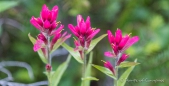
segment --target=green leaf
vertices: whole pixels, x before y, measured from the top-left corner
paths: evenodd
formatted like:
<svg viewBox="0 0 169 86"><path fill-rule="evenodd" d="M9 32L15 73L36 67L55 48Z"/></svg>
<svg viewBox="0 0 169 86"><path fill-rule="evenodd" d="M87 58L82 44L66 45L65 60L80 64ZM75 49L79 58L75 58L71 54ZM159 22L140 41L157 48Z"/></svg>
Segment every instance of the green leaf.
<svg viewBox="0 0 169 86"><path fill-rule="evenodd" d="M141 63L131 62L125 61L123 62L118 66L119 68L126 67L134 66L139 64Z"/></svg>
<svg viewBox="0 0 169 86"><path fill-rule="evenodd" d="M88 53L93 50L93 49L100 40L101 40L106 36L108 35L106 34L104 34L95 39L91 41L89 48L87 51L87 53Z"/></svg>
<svg viewBox="0 0 169 86"><path fill-rule="evenodd" d="M136 66L132 66L128 68L121 76L117 82L118 84L118 86L124 86L129 75L134 68ZM133 62L137 62L137 58L136 60Z"/></svg>
<svg viewBox="0 0 169 86"><path fill-rule="evenodd" d="M52 53L65 41L61 42L62 39L60 39L62 38L58 39L56 43L55 43L51 52Z"/></svg>
<svg viewBox="0 0 169 86"><path fill-rule="evenodd" d="M92 80L96 80L96 81L100 80L94 77L91 77L91 67L92 69L91 65L93 58L93 52L90 52L89 59L86 70L85 75L87 77L83 78L82 79L82 80L86 80L85 83L86 86L90 86L90 81ZM81 84L81 86L82 86L82 85Z"/></svg>
<svg viewBox="0 0 169 86"><path fill-rule="evenodd" d="M93 52L90 52L89 59L86 70L85 74L86 72L85 76L90 76L91 74L91 66L93 59Z"/></svg>
<svg viewBox="0 0 169 86"><path fill-rule="evenodd" d="M4 11L17 5L18 5L19 1L14 1L10 0L12 1L0 1L0 12Z"/></svg>
<svg viewBox="0 0 169 86"><path fill-rule="evenodd" d="M116 80L116 78L114 74L107 68L97 65L92 64L92 66L99 70L105 74Z"/></svg>
<svg viewBox="0 0 169 86"><path fill-rule="evenodd" d="M58 39L56 43L55 43L51 52L52 53L60 46L66 41L62 39L64 38L59 38L61 39Z"/></svg>
<svg viewBox="0 0 169 86"><path fill-rule="evenodd" d="M67 50L68 50L68 51L79 63L83 63L83 62L78 51L74 51L74 49L66 44L67 43L63 43L62 46L63 47Z"/></svg>
<svg viewBox="0 0 169 86"><path fill-rule="evenodd" d="M94 77L89 76L81 79L84 80L89 80L87 81L93 80L97 81L100 80ZM90 86L90 82L89 85L85 85L88 86Z"/></svg>
<svg viewBox="0 0 169 86"><path fill-rule="evenodd" d="M47 63L47 60L44 55L41 49L37 51L39 56L44 63ZM28 36L30 40L34 45L36 41L36 39L31 36L29 32Z"/></svg>
<svg viewBox="0 0 169 86"><path fill-rule="evenodd" d="M69 55L66 61L59 66L56 71L52 74L50 79L51 81L50 86L57 86L60 81L61 78L66 69L67 68L71 58L71 55Z"/></svg>

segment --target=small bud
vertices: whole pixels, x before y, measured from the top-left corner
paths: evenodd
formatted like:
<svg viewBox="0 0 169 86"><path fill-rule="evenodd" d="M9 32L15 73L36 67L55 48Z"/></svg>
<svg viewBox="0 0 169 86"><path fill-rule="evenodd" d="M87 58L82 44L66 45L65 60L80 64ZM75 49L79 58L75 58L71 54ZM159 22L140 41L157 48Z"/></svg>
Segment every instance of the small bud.
<svg viewBox="0 0 169 86"><path fill-rule="evenodd" d="M49 64L46 64L46 68L47 72L50 72L52 68L53 67Z"/></svg>
<svg viewBox="0 0 169 86"><path fill-rule="evenodd" d="M45 36L41 33L39 34L38 35L38 39L42 40L44 43L47 43L47 40Z"/></svg>

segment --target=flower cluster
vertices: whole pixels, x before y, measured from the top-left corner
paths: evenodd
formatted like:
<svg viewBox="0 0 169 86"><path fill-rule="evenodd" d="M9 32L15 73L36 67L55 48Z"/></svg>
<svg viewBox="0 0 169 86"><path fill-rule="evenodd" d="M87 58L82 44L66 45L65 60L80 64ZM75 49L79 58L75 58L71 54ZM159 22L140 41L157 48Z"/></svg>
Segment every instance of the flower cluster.
<svg viewBox="0 0 169 86"><path fill-rule="evenodd" d="M112 50L112 52L110 51L105 52L104 55L111 58L115 58L117 61L115 66L121 65L119 64L127 59L129 57L130 56L126 54L123 52L139 40L139 37L138 36L130 37L130 34L128 34L123 37L122 34L121 30L119 29L117 29L115 33L115 36L114 36L109 29L107 32L108 36L108 40L109 40ZM109 63L111 62L105 62L104 65L113 72L114 70L113 66Z"/></svg>
<svg viewBox="0 0 169 86"><path fill-rule="evenodd" d="M30 21L33 26L37 28L40 32L40 33L37 38L36 43L35 43L33 48L35 52L36 51L39 51L37 50L42 49L42 50L45 55L47 51L46 51L45 47L47 46L51 49L49 50L52 50L55 43L60 39L62 40L60 41L65 41L67 39L71 37L71 36L69 33L67 36L67 32L64 32L63 35L61 33L63 29L63 27L65 26L61 25L60 26L57 30L56 28L60 23L61 22L56 22L57 17L58 13L58 6L55 6L51 9L53 10L49 10L47 6L45 5L44 4L40 13L40 17L36 18L33 15ZM53 40L50 40L51 35L52 36L55 36L51 39Z"/></svg>
<svg viewBox="0 0 169 86"><path fill-rule="evenodd" d="M88 16L85 22L81 15L78 15L77 18L77 26L74 26L71 24L68 25L69 28L72 32L78 39L77 41L76 38L74 42L76 47L75 50L77 50L81 53L82 51L81 47L82 48L86 50L89 48L91 41L96 34L100 31L100 29L96 29L91 27L90 21L90 17Z"/></svg>
<svg viewBox="0 0 169 86"><path fill-rule="evenodd" d="M114 36L110 30L107 31L107 34L104 34L93 41L92 40L96 34L100 33L100 29L92 28L91 25L90 19L89 15L85 21L81 15L77 15L77 25L75 26L71 24L68 25L68 27L71 31L76 37L74 41L75 47L73 52L72 48L65 44L61 44L65 41L72 36L66 32L62 33L64 27L61 23L56 21L58 14L59 9L58 6L54 6L51 10L45 5L44 4L40 13L40 17L35 18L33 15L30 21L32 25L40 31L40 32L37 37L37 39L35 39L29 35L29 37L33 44L34 44L33 49L36 53L37 50L42 60L46 65L47 77L48 75L49 82L49 86L56 86L55 80L52 79L54 79L59 80L68 64L69 60L70 62L70 57L68 57L68 58L64 64L60 65L58 69L53 73L52 69L51 60L50 54L57 48L61 45L66 49L67 49L72 56L78 61L79 61L81 64L83 59L83 74L82 78L85 79L88 75L88 70L90 73L90 68L86 67L91 63L87 62L86 55L87 57L87 53L91 51L98 42L108 34L108 39L110 43L112 50L113 51L108 51L104 53L104 55L111 58L115 58L115 63L113 66L110 61L103 61L106 68L108 68L107 72L104 67L96 66L98 65L93 65L93 66L110 76L114 75L117 79L115 81L115 86L119 86L117 85L118 79L118 66L130 56L126 54L123 52L139 40L139 36L130 37L130 33L124 36L123 37L120 29L117 29ZM82 79L82 86L86 86L86 81ZM62 73L59 73L58 74L58 70L62 70ZM56 76L59 74L60 78ZM81 59L78 58L80 55ZM92 54L89 56L92 57ZM95 81L95 77L90 77L94 78ZM92 46L91 44L92 41ZM59 69L62 68L64 69Z"/></svg>

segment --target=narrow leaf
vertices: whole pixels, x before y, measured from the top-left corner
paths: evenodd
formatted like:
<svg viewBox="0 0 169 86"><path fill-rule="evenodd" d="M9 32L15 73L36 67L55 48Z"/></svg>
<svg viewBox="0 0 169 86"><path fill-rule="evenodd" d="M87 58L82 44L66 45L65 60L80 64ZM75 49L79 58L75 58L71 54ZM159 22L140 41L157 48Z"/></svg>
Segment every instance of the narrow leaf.
<svg viewBox="0 0 169 86"><path fill-rule="evenodd" d="M0 12L4 11L13 7L19 4L17 3L20 1L0 1L0 5L1 7Z"/></svg>
<svg viewBox="0 0 169 86"><path fill-rule="evenodd" d="M119 64L121 65L117 66L120 68L125 67L129 67L134 66L139 64L141 63L131 62L125 61Z"/></svg>
<svg viewBox="0 0 169 86"><path fill-rule="evenodd" d="M55 43L51 52L52 53L65 41L62 42L61 40L63 39L61 38L59 39L58 39L56 43Z"/></svg>
<svg viewBox="0 0 169 86"><path fill-rule="evenodd" d="M67 43L63 43L62 46L63 47L67 50L68 50L68 51L79 63L83 63L83 62L78 51L74 51L74 49L66 44Z"/></svg>
<svg viewBox="0 0 169 86"><path fill-rule="evenodd" d="M94 77L89 76L81 79L83 80L87 80L88 81L93 80L97 81L100 80ZM91 86L89 85L91 84L87 85L85 86Z"/></svg>
<svg viewBox="0 0 169 86"><path fill-rule="evenodd" d="M58 84L63 74L68 66L69 63L71 58L71 55L69 55L66 61L60 65L57 69L52 75L50 81L51 79L51 83L50 86L58 86Z"/></svg>
<svg viewBox="0 0 169 86"><path fill-rule="evenodd" d="M93 49L99 41L100 41L106 36L108 35L106 34L104 34L95 39L91 41L89 48L87 51L88 54L92 49L93 51Z"/></svg>
<svg viewBox="0 0 169 86"><path fill-rule="evenodd" d="M93 52L90 52L89 59L86 70L85 74L86 72L85 76L90 76L91 74L91 66L93 59Z"/></svg>
<svg viewBox="0 0 169 86"><path fill-rule="evenodd" d="M92 64L93 68L94 67L105 74L112 78L116 80L116 77L115 76L109 69L102 66Z"/></svg>
<svg viewBox="0 0 169 86"><path fill-rule="evenodd" d="M124 86L128 77L133 69L134 69L135 66L132 66L128 68L121 76L117 82L118 84L118 86ZM137 62L137 60L136 60L133 62Z"/></svg>
<svg viewBox="0 0 169 86"><path fill-rule="evenodd" d="M96 80L96 81L100 80L94 77L91 77L91 69L92 67L91 66L93 58L93 52L90 52L89 59L86 70L85 75L86 76L88 77L82 78L82 80L86 80L85 83L86 86L90 86L90 81L92 80ZM81 84L81 86L82 86L82 85Z"/></svg>
<svg viewBox="0 0 169 86"><path fill-rule="evenodd" d="M41 49L37 51L39 56L44 63L47 63L47 60L44 55ZM31 36L29 32L28 36L30 40L33 44L36 42L36 39Z"/></svg>

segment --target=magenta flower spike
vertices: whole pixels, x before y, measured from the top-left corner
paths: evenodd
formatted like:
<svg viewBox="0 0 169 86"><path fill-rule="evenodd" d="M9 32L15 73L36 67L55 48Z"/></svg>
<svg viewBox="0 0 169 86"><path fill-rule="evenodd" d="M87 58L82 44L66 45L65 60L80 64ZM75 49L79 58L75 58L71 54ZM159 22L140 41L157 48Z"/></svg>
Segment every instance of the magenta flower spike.
<svg viewBox="0 0 169 86"><path fill-rule="evenodd" d="M65 26L61 25L60 26L59 28L55 30L55 29L58 25L61 22L56 22L57 17L58 13L58 6L55 6L51 9L53 10L49 10L47 6L44 4L40 13L40 17L36 18L33 15L30 21L32 25L36 28L41 32L38 36L35 44L34 45L33 49L34 51L38 51L39 49L43 49L42 50L45 56L46 51L45 46L47 46L51 49L49 50L52 50L54 45L58 40L58 39L62 39L60 41L62 42L71 37L71 35L69 34L66 33L68 32L63 33L63 36L61 33L64 27ZM53 40L50 40L51 35L52 36L55 36L51 39Z"/></svg>
<svg viewBox="0 0 169 86"><path fill-rule="evenodd" d="M51 9L53 10L49 10L47 6L44 4L41 11L40 16L41 17L36 18L33 16L30 21L32 25L42 32L44 32L50 34L54 28L55 29L58 25L58 23L56 23L56 19L58 14L58 6L55 6Z"/></svg>
<svg viewBox="0 0 169 86"><path fill-rule="evenodd" d="M109 61L105 61L107 62L104 62L104 66L110 70L114 75L115 73L114 68L110 62Z"/></svg>
<svg viewBox="0 0 169 86"><path fill-rule="evenodd" d="M41 59L46 65L46 70L45 74L47 75L48 79L48 86L56 86L58 85L58 81L56 84L56 80L60 80L63 73L67 67L69 62L71 58L71 56L68 56L68 58L64 63L57 67L59 68L55 71L52 70L52 64L51 53L52 53L60 46L69 38L71 37L71 34L69 34L66 32L64 32L62 33L64 27L65 26L59 23L61 22L56 22L56 21L58 14L58 6L55 6L51 9L53 10L49 10L47 6L44 4L40 13L40 17L35 18L33 15L31 19L30 18L30 23L36 28L40 31L40 33L37 37L37 39L36 39L29 34L28 35L29 38L32 43L34 44L33 49L36 52L38 52L39 56ZM58 71L62 71L60 72L58 74ZM56 76L59 75L60 77ZM60 69L61 68L63 69ZM52 74L54 75L51 75Z"/></svg>
<svg viewBox="0 0 169 86"><path fill-rule="evenodd" d="M105 56L111 57L114 55L112 54L118 55L118 54L123 52L135 43L139 40L139 37L138 36L130 37L130 34L127 34L127 35L123 37L120 29L117 29L115 33L115 36L112 34L110 30L107 31L108 35L108 39L110 43L113 50L113 53L111 53L105 52Z"/></svg>
<svg viewBox="0 0 169 86"><path fill-rule="evenodd" d="M92 39L100 30L101 29L96 29L91 27L90 22L90 17L88 16L85 22L81 15L78 15L77 18L77 26L74 26L71 24L68 25L69 28L72 32L78 39L75 43L76 47L80 46L79 45L86 49L88 49L90 45L90 43ZM75 50L77 50L76 48Z"/></svg>

